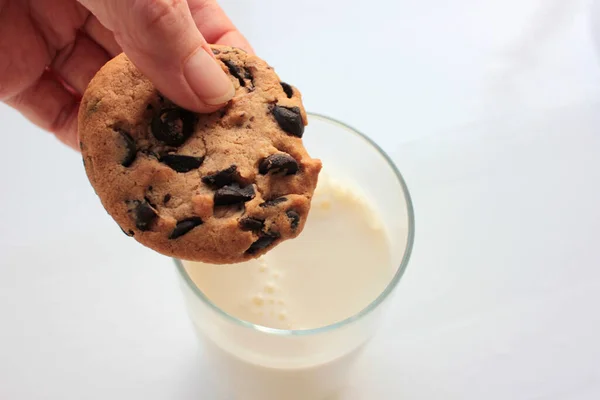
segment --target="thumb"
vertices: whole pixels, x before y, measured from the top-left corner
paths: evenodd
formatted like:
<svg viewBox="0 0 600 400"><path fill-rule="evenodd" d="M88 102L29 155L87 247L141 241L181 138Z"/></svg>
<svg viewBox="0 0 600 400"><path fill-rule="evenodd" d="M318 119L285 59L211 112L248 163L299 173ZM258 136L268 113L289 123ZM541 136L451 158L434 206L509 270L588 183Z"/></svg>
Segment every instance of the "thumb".
<svg viewBox="0 0 600 400"><path fill-rule="evenodd" d="M186 0L78 0L95 15L102 24L113 32L117 41L130 59L154 84L167 97L182 107L199 112L211 112L219 108L233 97L235 90L233 84L216 61L208 44L196 26Z"/></svg>

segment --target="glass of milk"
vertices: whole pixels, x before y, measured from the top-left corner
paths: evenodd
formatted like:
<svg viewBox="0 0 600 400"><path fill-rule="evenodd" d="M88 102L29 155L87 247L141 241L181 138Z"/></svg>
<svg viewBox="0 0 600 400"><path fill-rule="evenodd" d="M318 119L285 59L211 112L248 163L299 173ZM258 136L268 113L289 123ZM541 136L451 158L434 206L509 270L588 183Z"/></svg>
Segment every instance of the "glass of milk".
<svg viewBox="0 0 600 400"><path fill-rule="evenodd" d="M356 358L377 327L386 303L397 286L409 261L414 235L414 216L408 189L401 175L389 157L371 140L345 124L320 115L310 114L303 141L311 156L322 159L323 168L306 225L299 237L281 243L260 259L233 265L213 265L175 260L187 308L210 363L214 384L211 392L217 393L217 399L254 400L316 400L332 398L345 387L347 375Z"/></svg>

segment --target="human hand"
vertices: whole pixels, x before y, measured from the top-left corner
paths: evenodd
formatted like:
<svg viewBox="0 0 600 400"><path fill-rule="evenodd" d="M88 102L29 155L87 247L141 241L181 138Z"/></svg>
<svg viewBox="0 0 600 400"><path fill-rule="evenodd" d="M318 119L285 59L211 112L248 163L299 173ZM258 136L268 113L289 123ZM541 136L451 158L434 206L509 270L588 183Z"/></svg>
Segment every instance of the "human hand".
<svg viewBox="0 0 600 400"><path fill-rule="evenodd" d="M251 52L251 47L214 0L0 0L0 99L16 109L35 124L54 133L61 141L77 149L77 116L80 98L94 75L111 58L124 51L136 66L169 98L181 106L197 112L212 112L234 97L233 84L215 61L207 42L236 46Z"/></svg>

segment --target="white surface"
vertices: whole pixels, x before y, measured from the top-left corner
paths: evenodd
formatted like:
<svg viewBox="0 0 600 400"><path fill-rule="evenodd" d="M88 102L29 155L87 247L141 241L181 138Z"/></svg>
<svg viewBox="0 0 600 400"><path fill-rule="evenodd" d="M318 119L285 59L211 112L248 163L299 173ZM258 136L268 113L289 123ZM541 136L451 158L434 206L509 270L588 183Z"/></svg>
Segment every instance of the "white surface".
<svg viewBox="0 0 600 400"><path fill-rule="evenodd" d="M362 375L356 377L349 400L396 399L596 399L600 397L600 314L596 311L600 298L600 188L600 69L591 35L588 1L513 0L335 1L227 0L224 5L264 58L274 65L282 77L302 89L308 108L342 119L369 134L393 156L408 181L416 208L417 234L414 254L385 325L365 353ZM0 236L0 399L214 399L206 382L207 368L184 310L170 260L148 251L122 234L101 207L85 178L79 156L36 129L7 107L0 106L3 149L0 159Z"/></svg>

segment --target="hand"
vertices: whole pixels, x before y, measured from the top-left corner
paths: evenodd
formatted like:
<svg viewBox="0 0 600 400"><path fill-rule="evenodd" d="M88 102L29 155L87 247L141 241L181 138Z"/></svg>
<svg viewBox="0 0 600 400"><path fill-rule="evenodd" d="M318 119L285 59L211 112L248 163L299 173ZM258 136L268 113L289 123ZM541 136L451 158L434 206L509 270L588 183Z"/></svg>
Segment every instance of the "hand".
<svg viewBox="0 0 600 400"><path fill-rule="evenodd" d="M77 116L80 99L89 82L98 70L113 57L123 51L144 74L149 77L160 91L180 106L199 112L215 111L234 95L234 86L214 59L207 42L237 46L251 52L251 47L214 0L0 0L0 99L16 109L37 125L51 132L68 145L77 148Z"/></svg>

